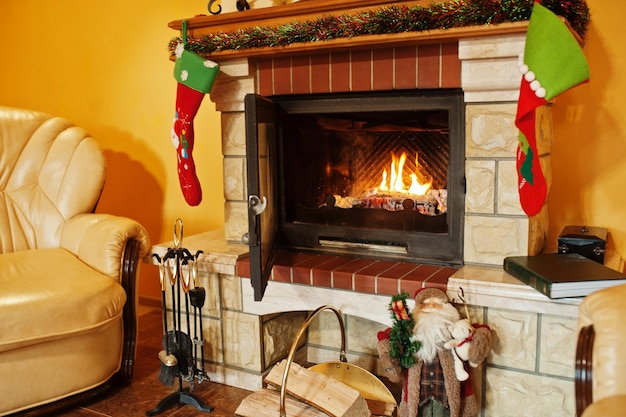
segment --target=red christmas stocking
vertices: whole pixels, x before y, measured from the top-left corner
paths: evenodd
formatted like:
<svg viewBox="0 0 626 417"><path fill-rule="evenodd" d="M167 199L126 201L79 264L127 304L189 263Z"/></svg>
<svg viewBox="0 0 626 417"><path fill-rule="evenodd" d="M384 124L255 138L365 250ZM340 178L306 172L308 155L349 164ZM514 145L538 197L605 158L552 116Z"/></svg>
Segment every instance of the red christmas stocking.
<svg viewBox="0 0 626 417"><path fill-rule="evenodd" d="M179 43L176 49L176 61L174 71L174 76L177 81L176 110L172 132L172 140L177 152L178 175L182 193L187 203L191 206L197 206L202 201L202 190L195 169L195 165L192 154L194 143L194 127L193 122L205 95L210 92L220 66L214 62L206 59L195 53L184 49L184 43ZM187 31L185 24L183 32Z"/></svg>
<svg viewBox="0 0 626 417"><path fill-rule="evenodd" d="M201 186L195 171L195 165L192 154L194 143L194 126L193 122L205 94L204 93L193 89L181 83L177 83L176 110L172 134L172 142L176 149L178 166L177 167L179 180L182 193L187 203L191 206L196 206L202 201L202 193Z"/></svg>
<svg viewBox="0 0 626 417"><path fill-rule="evenodd" d="M547 184L540 164L536 138L536 122L535 109L546 103L545 99L537 97L527 80L523 79L521 84L516 125L520 131L517 156L518 186L521 206L527 215L532 216L539 213L545 201L547 192Z"/></svg>

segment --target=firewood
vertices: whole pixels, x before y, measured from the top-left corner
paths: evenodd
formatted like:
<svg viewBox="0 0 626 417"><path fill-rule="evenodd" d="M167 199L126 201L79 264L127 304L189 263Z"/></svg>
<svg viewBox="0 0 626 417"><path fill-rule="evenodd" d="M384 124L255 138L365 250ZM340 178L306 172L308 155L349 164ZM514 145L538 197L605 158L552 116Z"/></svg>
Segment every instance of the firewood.
<svg viewBox="0 0 626 417"><path fill-rule="evenodd" d="M267 389L260 389L244 398L234 413L236 417L280 417L280 392L275 390ZM285 412L288 417L329 417L327 414L320 410L296 399L286 396L285 401Z"/></svg>
<svg viewBox="0 0 626 417"><path fill-rule="evenodd" d="M365 399L372 416L380 416L391 417L395 411L396 405L395 403L389 403L387 402L368 399Z"/></svg>
<svg viewBox="0 0 626 417"><path fill-rule="evenodd" d="M369 417L371 413L366 402L358 391L336 380L321 373L306 369L295 363L291 363L289 371L286 389L287 393L307 403L333 417ZM264 380L269 384L280 387L286 364L284 359L272 369Z"/></svg>

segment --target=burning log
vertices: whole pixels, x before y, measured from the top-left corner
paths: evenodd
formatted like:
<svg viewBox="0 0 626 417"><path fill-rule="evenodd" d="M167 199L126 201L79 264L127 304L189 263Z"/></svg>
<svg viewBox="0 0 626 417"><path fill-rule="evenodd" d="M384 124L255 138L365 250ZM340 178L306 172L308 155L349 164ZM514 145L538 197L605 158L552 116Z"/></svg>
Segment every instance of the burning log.
<svg viewBox="0 0 626 417"><path fill-rule="evenodd" d="M414 195L403 193L380 193L376 192L360 197L333 195L326 198L323 206L342 208L346 209L353 208L381 209L389 211L409 211L414 210L426 215L438 215L447 212L447 190L429 190L426 195Z"/></svg>

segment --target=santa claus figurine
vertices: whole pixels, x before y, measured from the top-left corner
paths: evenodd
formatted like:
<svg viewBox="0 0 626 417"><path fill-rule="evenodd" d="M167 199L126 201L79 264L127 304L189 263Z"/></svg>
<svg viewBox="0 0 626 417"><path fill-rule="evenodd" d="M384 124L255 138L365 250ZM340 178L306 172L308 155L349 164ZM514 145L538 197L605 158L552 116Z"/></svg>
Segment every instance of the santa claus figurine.
<svg viewBox="0 0 626 417"><path fill-rule="evenodd" d="M472 417L477 415L479 410L474 397L471 379L460 382L456 375L453 355L455 350L447 349L443 345L452 338L448 328L460 319L459 313L443 291L435 288L422 288L415 293L415 307L408 319L412 319L414 324L412 337L418 346L413 363L409 368L403 368L397 358L391 355L392 348L390 339L391 329L378 333L378 347L379 355L387 377L393 382L402 384L402 394L397 417ZM474 332L470 347L469 360L474 363L480 363L485 359L491 346L491 332L487 326L479 326Z"/></svg>

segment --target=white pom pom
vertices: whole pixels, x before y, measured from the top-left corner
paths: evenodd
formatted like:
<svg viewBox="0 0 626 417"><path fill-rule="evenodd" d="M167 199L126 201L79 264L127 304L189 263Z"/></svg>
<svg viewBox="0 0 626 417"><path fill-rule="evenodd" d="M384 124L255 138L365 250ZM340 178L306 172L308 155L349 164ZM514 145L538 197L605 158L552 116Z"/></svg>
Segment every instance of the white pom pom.
<svg viewBox="0 0 626 417"><path fill-rule="evenodd" d="M186 81L188 78L189 74L187 70L182 70L181 73L181 79L182 81Z"/></svg>
<svg viewBox="0 0 626 417"><path fill-rule="evenodd" d="M535 91L536 96L540 98L545 98L547 93L545 88L541 87Z"/></svg>
<svg viewBox="0 0 626 417"><path fill-rule="evenodd" d="M520 72L525 75L526 74L529 72L529 68L528 65L527 65L522 62L521 64L520 62L519 68Z"/></svg>
<svg viewBox="0 0 626 417"><path fill-rule="evenodd" d="M208 68L214 68L218 66L219 65L215 62L210 60L205 60L204 62L203 60L203 65Z"/></svg>
<svg viewBox="0 0 626 417"><path fill-rule="evenodd" d="M541 83L537 80L533 80L535 81L530 82L530 88L534 91L536 92L540 87L541 89Z"/></svg>
<svg viewBox="0 0 626 417"><path fill-rule="evenodd" d="M536 77L535 73L533 71L529 71L525 73L524 77L526 80L527 81L533 83L531 82L535 81Z"/></svg>
<svg viewBox="0 0 626 417"><path fill-rule="evenodd" d="M180 43L178 43L175 49L175 55L177 58L181 58L182 55L184 50L184 44Z"/></svg>

